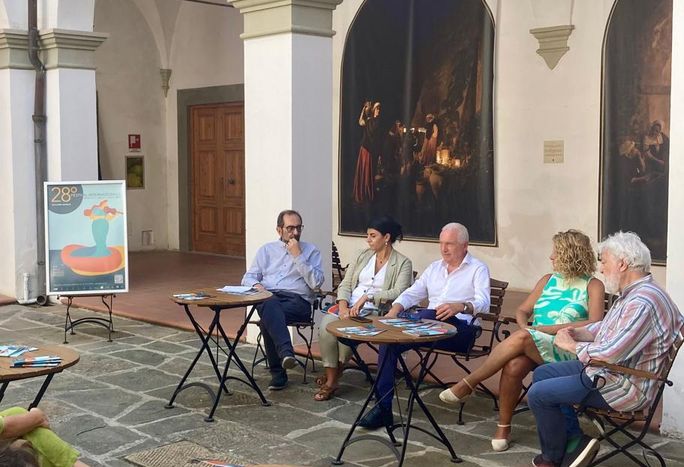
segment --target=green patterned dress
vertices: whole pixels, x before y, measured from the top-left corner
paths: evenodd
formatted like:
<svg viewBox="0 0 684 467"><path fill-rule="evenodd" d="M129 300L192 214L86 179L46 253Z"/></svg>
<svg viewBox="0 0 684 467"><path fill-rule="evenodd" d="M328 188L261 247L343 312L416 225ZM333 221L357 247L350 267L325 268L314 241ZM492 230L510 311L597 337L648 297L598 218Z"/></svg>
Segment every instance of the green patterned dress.
<svg viewBox="0 0 684 467"><path fill-rule="evenodd" d="M532 326L540 326L565 324L588 319L588 284L592 277L588 276L570 279L565 279L559 273L554 273L549 279L534 306ZM536 330L528 329L544 362L548 363L576 359L575 354L559 349L553 345L555 336Z"/></svg>

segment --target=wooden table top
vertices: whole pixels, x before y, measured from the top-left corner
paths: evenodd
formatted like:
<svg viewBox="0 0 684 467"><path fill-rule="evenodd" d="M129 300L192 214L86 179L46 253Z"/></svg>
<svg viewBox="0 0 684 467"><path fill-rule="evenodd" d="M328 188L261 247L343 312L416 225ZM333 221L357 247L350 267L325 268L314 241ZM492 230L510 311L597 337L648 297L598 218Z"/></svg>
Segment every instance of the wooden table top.
<svg viewBox="0 0 684 467"><path fill-rule="evenodd" d="M222 307L229 308L254 305L264 301L272 296L271 292L265 290L249 295L243 295L224 293L217 290L220 287L208 287L206 288L195 289L177 293L204 293L206 298L199 300L185 300L172 296L169 298L176 303L184 305L194 305L202 307Z"/></svg>
<svg viewBox="0 0 684 467"><path fill-rule="evenodd" d="M59 356L62 360L60 365L52 367L24 368L10 368L11 362L17 358L0 357L0 382L12 381L30 378L59 372L74 365L79 361L80 357L78 353L66 347L57 345L45 345L38 347L38 350L22 354L18 359L27 357L48 356Z"/></svg>
<svg viewBox="0 0 684 467"><path fill-rule="evenodd" d="M424 343L434 342L454 336L457 332L456 327L444 322L438 322L440 327L448 330L448 333L439 335L429 336L412 336L403 332L403 328L387 325L379 321L384 317L370 316L372 323L361 323L348 319L343 319L331 322L327 326L327 330L335 336L361 342L367 342L375 344L401 344ZM386 329L381 333L374 336L367 336L345 333L339 330L339 328L358 326L367 326L371 324L379 329ZM421 320L424 322L435 322L432 320Z"/></svg>

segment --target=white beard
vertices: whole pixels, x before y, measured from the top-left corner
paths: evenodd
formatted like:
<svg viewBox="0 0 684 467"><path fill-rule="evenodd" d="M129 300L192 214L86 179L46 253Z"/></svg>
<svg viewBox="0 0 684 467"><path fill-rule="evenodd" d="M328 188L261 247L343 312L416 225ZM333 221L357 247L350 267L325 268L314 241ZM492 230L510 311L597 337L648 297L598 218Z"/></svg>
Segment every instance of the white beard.
<svg viewBox="0 0 684 467"><path fill-rule="evenodd" d="M620 279L618 274L614 274L610 276L604 276L605 284L605 288L607 293L613 295L617 294L619 291L619 285Z"/></svg>

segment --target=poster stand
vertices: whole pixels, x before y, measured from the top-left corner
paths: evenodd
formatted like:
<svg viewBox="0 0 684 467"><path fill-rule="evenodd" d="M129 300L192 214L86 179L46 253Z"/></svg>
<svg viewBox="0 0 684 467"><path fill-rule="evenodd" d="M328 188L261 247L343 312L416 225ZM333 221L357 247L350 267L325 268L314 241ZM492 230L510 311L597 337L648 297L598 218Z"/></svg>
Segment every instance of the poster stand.
<svg viewBox="0 0 684 467"><path fill-rule="evenodd" d="M100 294L84 295L81 294L77 295L60 295L56 298L66 298L67 302L66 315L64 329L64 344L68 344L67 337L67 332L71 330L71 335L75 335L74 328L78 325L86 323L96 324L105 327L108 331L108 342L112 342L111 333L115 332L113 324L112 315L113 302L114 294ZM74 320L71 319L70 310L74 297L100 297L102 302L108 310L108 319L94 316L81 318Z"/></svg>

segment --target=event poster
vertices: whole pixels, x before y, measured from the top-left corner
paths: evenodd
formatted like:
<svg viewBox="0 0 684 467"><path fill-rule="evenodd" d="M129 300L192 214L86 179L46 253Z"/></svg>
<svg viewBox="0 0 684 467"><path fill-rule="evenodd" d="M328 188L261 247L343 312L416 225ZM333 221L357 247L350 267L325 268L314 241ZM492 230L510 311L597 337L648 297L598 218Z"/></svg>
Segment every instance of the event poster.
<svg viewBox="0 0 684 467"><path fill-rule="evenodd" d="M49 295L78 295L128 292L128 274L125 181L94 181L89 182L45 182L45 189L47 290Z"/></svg>

